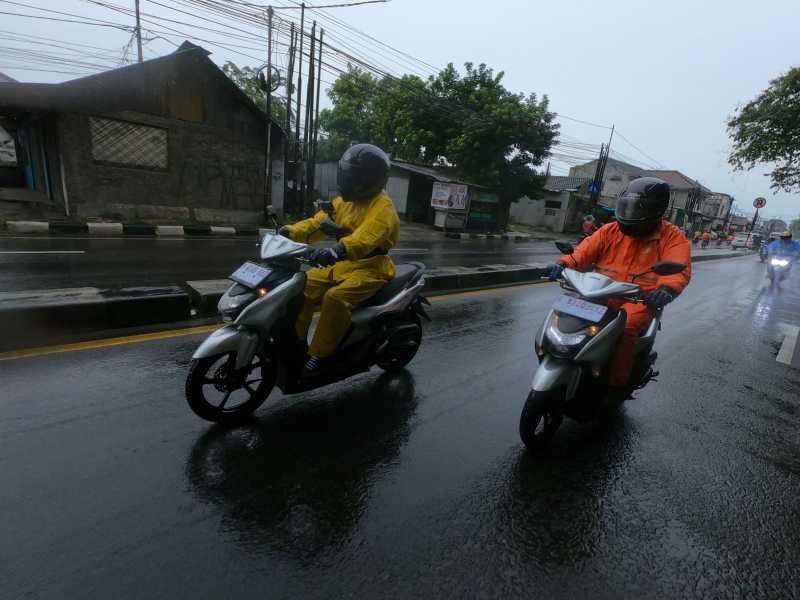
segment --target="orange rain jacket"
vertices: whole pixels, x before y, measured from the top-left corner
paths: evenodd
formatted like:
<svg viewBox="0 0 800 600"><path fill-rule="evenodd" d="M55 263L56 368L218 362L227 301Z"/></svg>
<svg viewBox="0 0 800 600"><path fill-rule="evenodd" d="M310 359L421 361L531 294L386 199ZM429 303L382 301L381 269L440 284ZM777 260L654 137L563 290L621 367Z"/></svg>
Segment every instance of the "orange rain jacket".
<svg viewBox="0 0 800 600"><path fill-rule="evenodd" d="M691 279L691 246L678 227L663 220L657 230L649 236L642 238L624 235L616 221L605 225L577 246L573 254L562 256L560 261L569 268L575 268L582 271L589 270L593 265L595 271L618 281L631 281L632 276L646 271L659 261L672 261L688 265L682 273L668 276L660 276L650 273L637 278L635 282L644 290L648 291L663 285L668 287L677 294L683 291Z"/></svg>

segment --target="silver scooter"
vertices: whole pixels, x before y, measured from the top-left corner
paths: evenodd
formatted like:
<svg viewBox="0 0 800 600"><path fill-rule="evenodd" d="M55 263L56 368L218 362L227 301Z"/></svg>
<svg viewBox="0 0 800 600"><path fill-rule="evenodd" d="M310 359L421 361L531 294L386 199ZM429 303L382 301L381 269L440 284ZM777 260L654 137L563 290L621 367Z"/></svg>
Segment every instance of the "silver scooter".
<svg viewBox="0 0 800 600"><path fill-rule="evenodd" d="M603 405L608 391L608 368L617 342L626 324L626 312L608 306L608 300L621 299L627 302L640 302L643 295L640 286L633 282L620 282L595 272L584 273L568 268L563 271L561 285L566 292L555 301L535 339L535 351L540 363L535 375L521 415L519 428L521 439L530 451L540 451L547 445L566 416L581 421L592 418ZM630 391L641 388L658 375L653 368L658 355L653 350L657 332L661 327L661 311L658 311L650 325L638 341L634 367L629 385ZM687 266L679 263L663 261L655 263L649 271L633 276L633 281L648 274L669 275L682 272ZM572 245L557 241L558 249L565 254L573 254Z"/></svg>
<svg viewBox="0 0 800 600"><path fill-rule="evenodd" d="M226 325L211 334L194 353L186 383L186 396L190 407L200 417L210 421L228 423L238 421L258 408L277 385L284 394L292 394L314 389L368 370L375 365L389 371L402 370L416 355L422 339L421 317L430 321L422 305L429 302L420 295L424 285L424 265L420 263L398 264L394 279L352 313L352 327L335 353L324 361L321 373L311 378L303 375L303 367L308 357L306 341L298 339L294 326L304 300L307 260L312 247L279 235L266 234L260 245L260 260L246 262L229 277L234 282L219 300L218 309Z"/></svg>

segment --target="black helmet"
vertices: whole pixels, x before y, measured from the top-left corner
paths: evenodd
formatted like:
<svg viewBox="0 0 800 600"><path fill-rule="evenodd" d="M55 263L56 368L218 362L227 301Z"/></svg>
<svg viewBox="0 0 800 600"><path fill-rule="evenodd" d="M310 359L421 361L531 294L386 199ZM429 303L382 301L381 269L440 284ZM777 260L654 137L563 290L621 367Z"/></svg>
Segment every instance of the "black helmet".
<svg viewBox="0 0 800 600"><path fill-rule="evenodd" d="M385 186L388 176L390 165L390 160L386 153L376 146L369 144L356 144L347 149L338 162L337 184L342 197L346 201L350 202L370 199L380 192Z"/></svg>
<svg viewBox="0 0 800 600"><path fill-rule="evenodd" d="M666 210L669 202L670 190L669 185L663 180L653 177L643 177L631 181L623 192L618 196L615 214L623 233L630 235L646 235L655 230Z"/></svg>

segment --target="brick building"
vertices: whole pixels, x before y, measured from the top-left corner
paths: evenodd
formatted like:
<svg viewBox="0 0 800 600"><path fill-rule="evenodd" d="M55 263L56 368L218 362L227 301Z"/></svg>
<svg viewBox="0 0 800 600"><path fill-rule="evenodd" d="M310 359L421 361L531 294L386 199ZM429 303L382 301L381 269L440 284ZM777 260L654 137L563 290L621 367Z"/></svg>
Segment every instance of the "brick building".
<svg viewBox="0 0 800 600"><path fill-rule="evenodd" d="M145 62L58 84L33 84L10 81L0 83L0 128L14 140L16 157L0 164L0 216L40 213L76 217L103 217L127 220L226 222L259 223L265 206L265 158L268 121L264 113L210 60L208 51L186 42L174 53ZM282 205L282 161L274 161L273 204ZM283 130L272 121L273 156L282 156Z"/></svg>

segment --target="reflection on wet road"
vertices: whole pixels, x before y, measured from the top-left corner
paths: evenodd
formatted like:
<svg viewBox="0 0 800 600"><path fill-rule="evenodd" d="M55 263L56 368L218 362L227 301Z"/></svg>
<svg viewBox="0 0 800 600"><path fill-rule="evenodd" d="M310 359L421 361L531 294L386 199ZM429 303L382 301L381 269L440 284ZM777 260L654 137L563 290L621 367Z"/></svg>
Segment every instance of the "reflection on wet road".
<svg viewBox="0 0 800 600"><path fill-rule="evenodd" d="M800 596L800 457L799 371L776 360L788 327L800 325L800 278L775 291L762 290L763 274L757 260L748 258L697 264L693 283L667 312L658 342L660 377L608 421L562 426L546 456L532 460L517 440L517 421L534 367L532 336L559 289L552 285L494 291L435 302L421 352L406 374L390 375L373 372L316 392L270 401L244 426L231 430L209 427L191 414L183 401L182 382L197 336L0 363L5 392L0 430L4 479L0 508L6 517L0 549L2 598L195 597L339 598L480 597L513 598L729 597L772 598Z"/></svg>

